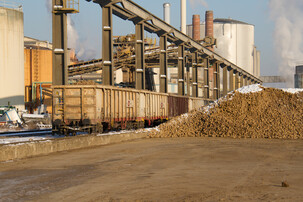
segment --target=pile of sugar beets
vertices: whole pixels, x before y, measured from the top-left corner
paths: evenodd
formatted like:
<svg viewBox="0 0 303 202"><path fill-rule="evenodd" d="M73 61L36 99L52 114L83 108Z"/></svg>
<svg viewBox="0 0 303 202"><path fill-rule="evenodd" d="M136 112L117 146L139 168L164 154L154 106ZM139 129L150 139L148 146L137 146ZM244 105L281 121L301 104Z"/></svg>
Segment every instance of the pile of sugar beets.
<svg viewBox="0 0 303 202"><path fill-rule="evenodd" d="M258 86L261 90L257 92L243 93L236 91L219 100L211 105L202 108L174 118L168 122L161 125L150 133L149 137L220 137L243 138L264 138L287 139L299 139L303 138L303 92L293 93L286 92L280 89L266 88Z"/></svg>

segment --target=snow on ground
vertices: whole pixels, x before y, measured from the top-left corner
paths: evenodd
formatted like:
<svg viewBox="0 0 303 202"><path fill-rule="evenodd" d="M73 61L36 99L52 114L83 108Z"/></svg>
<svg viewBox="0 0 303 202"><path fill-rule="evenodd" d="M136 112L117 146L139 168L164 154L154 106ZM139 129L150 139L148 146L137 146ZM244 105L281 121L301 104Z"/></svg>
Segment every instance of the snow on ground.
<svg viewBox="0 0 303 202"><path fill-rule="evenodd" d="M296 94L295 93L303 92L303 89L301 88L289 88L285 89L287 88L283 88L281 89L285 92Z"/></svg>
<svg viewBox="0 0 303 202"><path fill-rule="evenodd" d="M154 130L154 128L141 128L143 129L131 130L126 130L116 131L112 131L105 133L98 134L97 136L101 136L114 135L129 133L143 133L148 132L152 130Z"/></svg>
<svg viewBox="0 0 303 202"><path fill-rule="evenodd" d="M97 136L101 136L114 135L126 133L133 133L136 131L134 130L122 130L120 131L113 131L105 133L98 134Z"/></svg>
<svg viewBox="0 0 303 202"><path fill-rule="evenodd" d="M41 136L39 137L24 137L20 138L22 137L8 138L0 138L0 144L5 144L18 143L32 141L43 140L51 138L48 136Z"/></svg>
<svg viewBox="0 0 303 202"><path fill-rule="evenodd" d="M254 85L245 86L238 89L236 91L243 94L249 93L253 93L262 91L264 89L262 89L260 84L252 84Z"/></svg>
<svg viewBox="0 0 303 202"><path fill-rule="evenodd" d="M245 86L240 88L236 90L237 92L245 94L246 93L252 93L259 92L263 90L262 88L267 88L265 87L264 87L259 84L252 84L254 85ZM285 92L296 94L295 93L303 92L303 89L301 88L281 88L281 90L283 90Z"/></svg>

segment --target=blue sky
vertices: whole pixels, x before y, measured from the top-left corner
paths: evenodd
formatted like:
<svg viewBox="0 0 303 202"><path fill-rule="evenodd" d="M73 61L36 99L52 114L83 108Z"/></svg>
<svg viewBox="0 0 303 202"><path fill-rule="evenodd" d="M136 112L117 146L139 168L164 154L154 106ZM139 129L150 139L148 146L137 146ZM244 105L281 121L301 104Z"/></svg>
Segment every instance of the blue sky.
<svg viewBox="0 0 303 202"><path fill-rule="evenodd" d="M214 10L214 18L230 18L246 22L255 25L255 43L257 47L261 52L261 75L278 75L278 64L275 58L273 37L274 27L274 23L270 18L268 5L270 0L206 0L208 7L203 7L200 3L192 7L189 1L187 3L187 23L191 24L192 14L200 14L202 20L206 10ZM101 46L101 10L98 5L84 0L80 0L80 14L72 14L72 19L80 41L86 50L90 51L95 58L100 58ZM13 0L23 5L24 17L24 32L25 36L36 38L40 40L46 40L51 41L51 16L47 9L46 0ZM133 0L138 4L162 19L163 3L167 2L171 4L171 23L175 28L180 28L180 0ZM130 33L134 33L134 26L130 23L114 17L114 35L120 35Z"/></svg>

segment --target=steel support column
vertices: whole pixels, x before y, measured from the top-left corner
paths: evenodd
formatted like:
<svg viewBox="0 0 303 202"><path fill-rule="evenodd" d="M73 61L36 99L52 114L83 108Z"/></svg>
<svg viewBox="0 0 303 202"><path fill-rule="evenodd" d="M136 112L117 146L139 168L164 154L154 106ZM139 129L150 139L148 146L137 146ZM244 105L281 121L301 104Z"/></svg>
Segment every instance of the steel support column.
<svg viewBox="0 0 303 202"><path fill-rule="evenodd" d="M189 58L187 55L185 58L186 75L186 79L187 93L187 94L185 95L190 96L190 88L191 84L190 79L190 69Z"/></svg>
<svg viewBox="0 0 303 202"><path fill-rule="evenodd" d="M251 78L247 78L248 80L248 85L251 85Z"/></svg>
<svg viewBox="0 0 303 202"><path fill-rule="evenodd" d="M167 71L168 66L167 61L167 35L162 35L164 36L160 36L160 92L162 93L166 93L168 92L168 88Z"/></svg>
<svg viewBox="0 0 303 202"><path fill-rule="evenodd" d="M242 85L247 86L248 85L247 78L246 74L243 78L244 78L244 84Z"/></svg>
<svg viewBox="0 0 303 202"><path fill-rule="evenodd" d="M209 97L209 60L210 59L206 58L204 60L204 93L203 97L208 99Z"/></svg>
<svg viewBox="0 0 303 202"><path fill-rule="evenodd" d="M213 65L213 99L217 100L220 96L220 69L218 61L217 63L216 61Z"/></svg>
<svg viewBox="0 0 303 202"><path fill-rule="evenodd" d="M195 52L193 53L192 54L192 96L194 97L198 97L198 71L197 62L198 54L199 53Z"/></svg>
<svg viewBox="0 0 303 202"><path fill-rule="evenodd" d="M243 87L244 85L244 77L243 79L244 75L242 73L240 76L240 87Z"/></svg>
<svg viewBox="0 0 303 202"><path fill-rule="evenodd" d="M136 57L136 81L135 79L136 85L136 89L140 89L139 90L145 89L145 58L144 53L145 49L144 44L144 22L141 22L135 25L135 29L136 35L135 33L136 39L135 49Z"/></svg>
<svg viewBox="0 0 303 202"><path fill-rule="evenodd" d="M235 72L235 90L239 88L239 82L240 84L239 79L239 74L236 70Z"/></svg>
<svg viewBox="0 0 303 202"><path fill-rule="evenodd" d="M102 77L102 81L103 85L114 85L113 69L114 65L113 54L113 29L112 18L113 14L112 7L113 6L110 5L102 7L102 56L103 62Z"/></svg>
<svg viewBox="0 0 303 202"><path fill-rule="evenodd" d="M227 86L228 87L227 72L227 67L228 66L224 65L223 70L223 96L227 95L228 90Z"/></svg>
<svg viewBox="0 0 303 202"><path fill-rule="evenodd" d="M184 45L182 44L178 46L178 94L181 95L185 95L185 91L184 78L185 57L185 54Z"/></svg>
<svg viewBox="0 0 303 202"><path fill-rule="evenodd" d="M229 69L229 90L230 92L235 90L234 74L234 70L233 69Z"/></svg>
<svg viewBox="0 0 303 202"><path fill-rule="evenodd" d="M52 84L55 85L67 85L68 83L68 72L67 68L68 64L68 60L67 39L67 13L59 12L55 12L55 8L57 7L61 7L65 8L66 6L66 2L61 0L53 0L52 3L52 36L53 46L52 73Z"/></svg>

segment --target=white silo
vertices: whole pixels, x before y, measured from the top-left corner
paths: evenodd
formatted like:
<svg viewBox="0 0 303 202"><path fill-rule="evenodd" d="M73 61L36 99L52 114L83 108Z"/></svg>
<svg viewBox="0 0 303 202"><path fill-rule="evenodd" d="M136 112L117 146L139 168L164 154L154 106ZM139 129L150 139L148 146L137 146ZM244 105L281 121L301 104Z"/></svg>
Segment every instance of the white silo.
<svg viewBox="0 0 303 202"><path fill-rule="evenodd" d="M0 105L4 106L9 104L15 106L20 110L24 110L24 91L25 93L24 84L24 46L23 15L22 8L20 7L10 8L0 7L0 73Z"/></svg>
<svg viewBox="0 0 303 202"><path fill-rule="evenodd" d="M219 54L226 58L241 68L252 74L254 73L254 56L256 59L256 55L254 55L254 47L255 49L254 40L254 25L249 24L242 22L230 19L215 19L214 22L215 31L214 36L217 40L217 46L214 50Z"/></svg>
<svg viewBox="0 0 303 202"><path fill-rule="evenodd" d="M254 70L254 67L259 67L261 64L256 64L258 55L253 53L258 53L253 49L255 49L254 38L254 25L239 21L231 19L214 19L214 36L217 40L217 44L214 48L214 51L231 62L235 64L246 71L252 74L256 73L256 70ZM203 22L200 27L201 39L205 38L205 23ZM189 36L192 36L192 25L187 25L187 32Z"/></svg>

